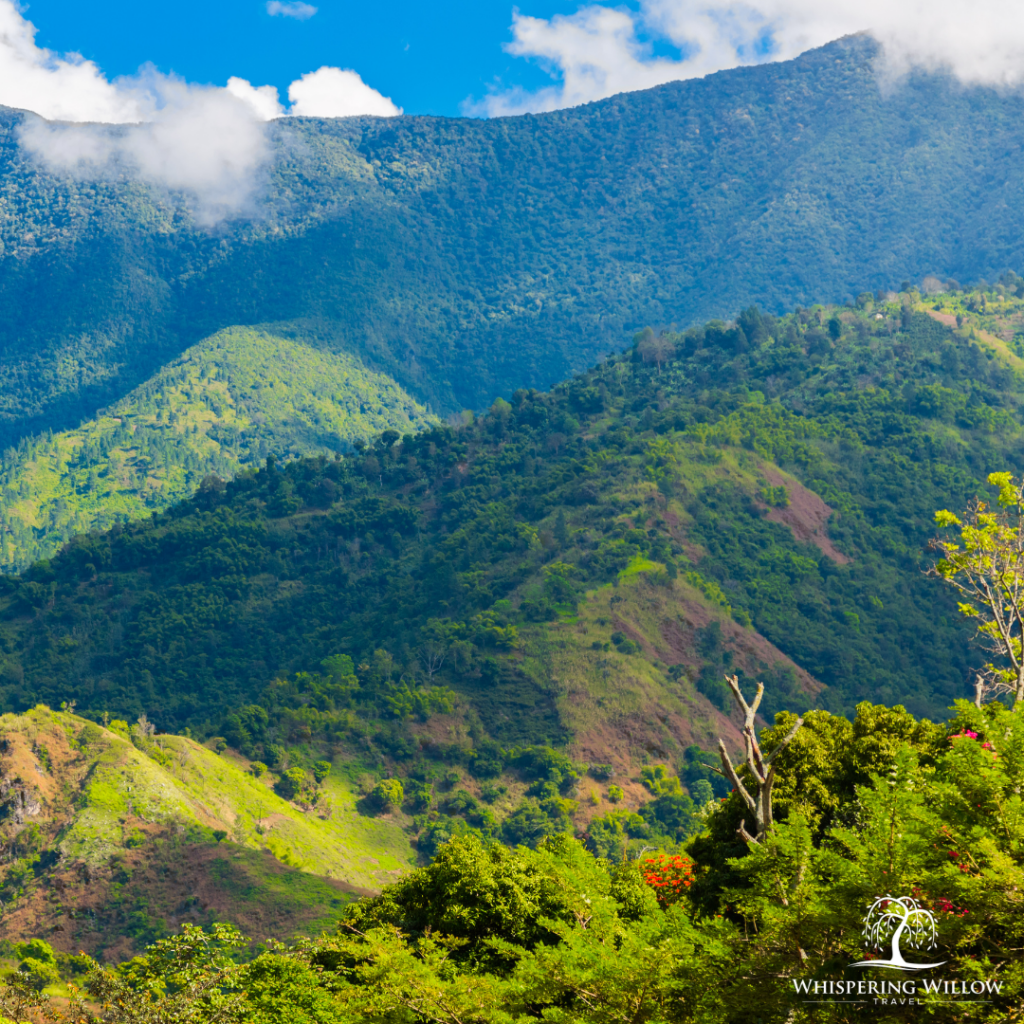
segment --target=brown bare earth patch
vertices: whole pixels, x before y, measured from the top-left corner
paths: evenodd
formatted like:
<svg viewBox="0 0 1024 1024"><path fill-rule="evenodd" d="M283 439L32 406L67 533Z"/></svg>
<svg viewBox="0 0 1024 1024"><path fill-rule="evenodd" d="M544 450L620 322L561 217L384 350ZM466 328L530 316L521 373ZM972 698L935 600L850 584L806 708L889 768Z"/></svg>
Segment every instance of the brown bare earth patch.
<svg viewBox="0 0 1024 1024"><path fill-rule="evenodd" d="M589 596L587 620L572 628L589 638L601 639L616 630L642 647L647 665L662 666L653 673L611 651L585 669L580 665L562 678L562 706L575 735L570 753L581 762L611 764L617 773L616 784L636 775L637 765L649 760L674 762L686 747L697 742L705 749L714 749L720 736L733 751L743 746L735 713L722 713L684 677L673 681L667 666L684 665L691 681L704 661L696 650L696 631L715 619L721 624L723 644L734 653L734 665L753 678L778 664L792 669L800 686L809 694L819 693L823 685L752 628L747 630L722 613L709 607L681 580L670 588L644 582L633 585L626 600L596 592ZM607 626L598 625L598 618L607 614Z"/></svg>
<svg viewBox="0 0 1024 1024"><path fill-rule="evenodd" d="M655 701L647 705L642 712L621 715L598 722L576 737L571 749L573 758L588 763L611 764L619 777L615 783L626 788L625 781L644 757L658 761L667 761L675 758L675 752L697 742L706 747L720 733L730 746L738 748L742 741L737 727L709 704L702 710L715 719L714 727L703 728L677 711Z"/></svg>
<svg viewBox="0 0 1024 1024"><path fill-rule="evenodd" d="M827 524L834 510L819 496L805 487L798 480L782 473L773 467L764 467L764 476L772 486L785 486L790 500L789 506L784 508L770 508L767 513L768 520L788 526L798 540L815 545L828 557L839 564L848 564L851 559L834 547L827 533Z"/></svg>
<svg viewBox="0 0 1024 1024"><path fill-rule="evenodd" d="M72 953L83 951L114 963L133 956L145 943L166 932L175 932L185 923L206 925L216 921L232 923L254 941L315 933L331 925L349 901L372 892L334 879L303 874L280 863L269 851L253 851L229 843L196 845L166 831L145 847L128 851L100 869L77 863L43 877L14 910L3 915L1 928L4 939L16 941L43 936L56 950ZM312 889L320 899L309 899Z"/></svg>
<svg viewBox="0 0 1024 1024"><path fill-rule="evenodd" d="M958 327L957 323L956 316L952 314L943 313L933 310L929 310L927 314L937 321L951 327Z"/></svg>
<svg viewBox="0 0 1024 1024"><path fill-rule="evenodd" d="M756 678L760 672L780 663L793 670L802 689L811 696L819 693L824 687L819 681L796 663L757 631L744 628L726 617L719 617L724 645L734 652L735 664L747 674ZM702 661L696 651L696 632L710 623L713 614L706 607L696 602L680 602L678 619L662 624L662 635L665 646L658 654L669 664L683 664L692 669L698 669ZM737 725L727 720L738 745L742 739Z"/></svg>

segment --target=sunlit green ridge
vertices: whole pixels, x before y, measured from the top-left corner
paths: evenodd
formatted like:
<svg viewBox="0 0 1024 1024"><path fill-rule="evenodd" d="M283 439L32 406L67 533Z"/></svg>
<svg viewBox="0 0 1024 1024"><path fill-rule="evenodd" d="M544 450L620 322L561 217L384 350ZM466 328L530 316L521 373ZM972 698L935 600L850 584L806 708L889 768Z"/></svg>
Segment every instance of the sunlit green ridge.
<svg viewBox="0 0 1024 1024"><path fill-rule="evenodd" d="M4 455L2 466L3 503L0 512L0 568L10 572L51 554L72 536L150 514L190 495L208 474L227 478L271 455L282 458L339 452L353 441L390 428L409 433L431 422L426 410L387 375L367 369L356 356L317 349L276 331L233 326L196 345L126 397L76 429L27 439Z"/></svg>

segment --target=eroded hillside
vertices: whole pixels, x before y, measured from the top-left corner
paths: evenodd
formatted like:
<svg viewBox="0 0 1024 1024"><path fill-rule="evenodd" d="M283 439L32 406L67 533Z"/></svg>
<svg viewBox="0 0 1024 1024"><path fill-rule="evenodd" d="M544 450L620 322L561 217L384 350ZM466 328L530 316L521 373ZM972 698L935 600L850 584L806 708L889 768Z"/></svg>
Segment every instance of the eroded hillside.
<svg viewBox="0 0 1024 1024"><path fill-rule="evenodd" d="M354 894L376 890L408 869L415 855L398 823L358 814L351 778L342 772L329 773L315 791L289 801L274 793L271 775L261 780L245 770L246 762L221 756L184 736L154 735L144 725L113 721L108 729L72 714L39 707L23 715L0 717L0 840L5 854L0 876L4 936L8 939L43 935L58 949L123 955L187 922L234 921L255 936L282 936L320 931Z"/></svg>

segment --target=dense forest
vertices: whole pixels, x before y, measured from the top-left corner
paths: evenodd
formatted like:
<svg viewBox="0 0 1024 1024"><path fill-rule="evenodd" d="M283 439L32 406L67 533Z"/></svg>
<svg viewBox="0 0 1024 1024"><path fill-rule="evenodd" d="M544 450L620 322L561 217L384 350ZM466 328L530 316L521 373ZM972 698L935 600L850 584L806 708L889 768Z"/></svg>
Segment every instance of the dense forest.
<svg viewBox="0 0 1024 1024"><path fill-rule="evenodd" d="M92 715L147 713L163 727L219 732L225 711L273 698L275 681L341 656L352 661L359 688L342 701L383 706L396 687L444 684L463 694L493 739L567 741L566 650L583 661L575 675L617 675L616 692L634 677L726 707L720 672L737 658L730 630L756 629L776 652L740 669L775 672L778 707L816 703L846 713L863 698L905 704L919 714L938 715L970 682L969 631L946 594L923 576L935 508L963 506L994 468L1015 468L1019 459L1021 381L1008 348L1001 356L968 325L948 327L914 305L915 292L900 299L842 309L814 307L778 319L749 309L732 326L716 321L681 334L640 332L633 348L546 394L522 389L478 420L404 435L390 430L338 457L266 463L227 482L211 475L190 500L141 521L75 539L61 554L2 584L3 701L11 709L72 699ZM674 605L687 600L710 610L689 643L671 645ZM989 294L1016 317L1013 277ZM975 301L967 293L947 298L951 309Z"/></svg>
<svg viewBox="0 0 1024 1024"><path fill-rule="evenodd" d="M700 832L679 855L647 852L638 859L604 859L570 835L552 836L514 848L460 836L441 847L432 863L337 914L336 924L312 941L251 952L243 935L223 923L204 931L192 924L121 965L102 965L84 955L60 952L38 937L12 948L19 967L0 991L0 1007L10 1019L115 1023L171 1021L320 1024L360 1021L510 1024L529 1021L656 1021L719 1024L880 1021L1020 1022L1024 981L1022 942L1024 730L1020 713L998 703L979 708L962 700L946 725L917 721L903 710L862 704L853 721L813 711L777 759L776 825L762 841L743 846L735 831L745 811L738 794L706 806ZM891 934L913 915L935 927L905 931L901 951L910 963L933 968L916 972L885 967ZM774 750L794 723L785 713L760 737L766 753ZM872 908L880 904L892 923L872 932ZM48 986L65 999L40 994Z"/></svg>
<svg viewBox="0 0 1024 1024"><path fill-rule="evenodd" d="M818 300L837 300L937 271L969 282L1023 263L1022 240L1008 228L1020 214L1022 98L1016 93L967 88L940 75L915 74L892 90L880 90L873 41L858 35L787 61L739 69L542 115L484 120L421 118L284 119L270 127L276 157L253 217L207 229L194 224L184 197L163 195L138 182L51 175L17 146L21 112L5 111L0 119L0 243L0 444L7 446L29 433L72 428L128 393L193 344L228 326L303 320L337 351L353 352L443 414L482 407L520 387L546 389L624 343L643 325L693 324L755 302L773 313Z"/></svg>
<svg viewBox="0 0 1024 1024"><path fill-rule="evenodd" d="M6 718L0 772L0 892L19 984L51 989L74 977L116 1000L182 968L228 1008L244 973L244 1020L273 1019L273 1005L310 1020L421 1019L431 998L481 1021L564 1015L605 1020L650 969L646 948L664 961L643 995L646 1019L740 1021L757 1000L769 1021L808 1013L785 980L839 973L860 948L860 906L884 869L940 915L942 942L956 950L949 977L1000 980L997 998L973 1008L936 1007L951 1020L997 1019L1015 985L1019 740L1010 711L958 703L952 724L934 726L969 689L982 658L947 586L923 572L934 562L935 513L987 495L990 472L1021 469L1024 280L1008 273L995 286L941 291L937 282L775 316L755 308L684 331L641 329L629 348L544 393L521 388L480 415L378 433L298 383L325 370L305 347L275 376L252 353L230 385L218 377L216 338L126 406L139 453L170 416L225 425L256 410L241 381L275 383L261 407L274 431L245 435L225 451L261 459L228 479L210 472L186 501L76 538L20 575L0 577L0 693ZM714 770L716 740L741 741L726 675L748 694L764 681L763 717L786 731L800 712L806 723L779 763L779 827L765 848L748 851L737 838L738 796ZM257 894L267 888L277 920L308 936L332 902L340 931L261 956ZM302 458L294 447L317 418L350 430L350 446ZM306 873L329 870L359 885L406 876L361 902ZM183 862L212 866L203 905L182 890L197 883ZM444 914L463 890L482 893L459 923ZM243 925L251 937L184 930L219 920ZM116 960L141 956L106 974L68 945ZM151 986L152 1012L190 990ZM601 960L606 934L634 954ZM693 1002L698 982L730 997ZM952 799L971 778L973 809ZM262 334L271 361L290 349Z"/></svg>

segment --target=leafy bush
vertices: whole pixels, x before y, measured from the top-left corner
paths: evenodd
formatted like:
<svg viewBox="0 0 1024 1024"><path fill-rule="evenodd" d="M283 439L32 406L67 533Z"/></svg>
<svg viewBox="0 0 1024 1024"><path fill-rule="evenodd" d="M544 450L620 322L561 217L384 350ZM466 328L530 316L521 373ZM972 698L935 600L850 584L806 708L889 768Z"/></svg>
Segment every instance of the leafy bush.
<svg viewBox="0 0 1024 1024"><path fill-rule="evenodd" d="M29 987L35 991L40 992L46 987L59 983L60 975L55 961L45 961L30 957L26 957L19 962L18 971L20 976Z"/></svg>
<svg viewBox="0 0 1024 1024"><path fill-rule="evenodd" d="M404 790L402 782L398 779L391 778L382 780L376 784L371 794L373 801L383 810L400 807L404 798Z"/></svg>
<svg viewBox="0 0 1024 1024"><path fill-rule="evenodd" d="M299 796L308 782L306 772L302 769L296 767L285 771L281 774L274 787L278 795L287 800L292 800Z"/></svg>
<svg viewBox="0 0 1024 1024"><path fill-rule="evenodd" d="M651 766L646 766L641 769L641 780L646 789L655 796L670 795L682 795L682 787L678 778L670 773L666 765L660 764Z"/></svg>

